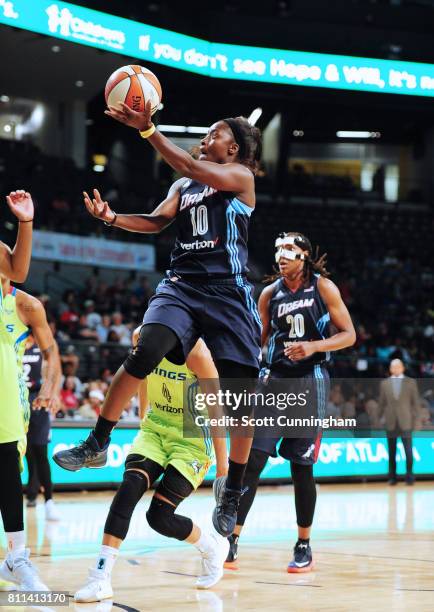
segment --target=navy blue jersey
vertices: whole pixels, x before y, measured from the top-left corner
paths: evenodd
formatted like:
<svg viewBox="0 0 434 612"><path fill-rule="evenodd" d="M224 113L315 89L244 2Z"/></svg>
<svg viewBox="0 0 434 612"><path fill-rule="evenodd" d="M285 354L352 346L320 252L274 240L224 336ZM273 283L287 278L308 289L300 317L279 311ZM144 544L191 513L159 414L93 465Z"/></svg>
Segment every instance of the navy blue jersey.
<svg viewBox="0 0 434 612"><path fill-rule="evenodd" d="M294 362L284 355L284 350L287 345L294 342L321 340L330 336L330 315L318 289L318 283L319 275L314 275L310 284L299 288L296 292L292 292L285 284L283 279L276 280L269 305L271 332L268 347L267 361L272 371L304 370L329 359L329 353L318 352L307 358L300 361Z"/></svg>
<svg viewBox="0 0 434 612"><path fill-rule="evenodd" d="M180 276L221 277L233 277L236 282L240 283L247 270L248 249L247 248L249 219L253 209L240 201L231 193L223 192L188 178L180 190L180 203L176 218L177 232L177 239L171 255L171 271Z"/></svg>
<svg viewBox="0 0 434 612"><path fill-rule="evenodd" d="M25 382L31 394L39 391L41 387L42 377L42 354L38 346L35 345L26 350L23 356L23 370Z"/></svg>

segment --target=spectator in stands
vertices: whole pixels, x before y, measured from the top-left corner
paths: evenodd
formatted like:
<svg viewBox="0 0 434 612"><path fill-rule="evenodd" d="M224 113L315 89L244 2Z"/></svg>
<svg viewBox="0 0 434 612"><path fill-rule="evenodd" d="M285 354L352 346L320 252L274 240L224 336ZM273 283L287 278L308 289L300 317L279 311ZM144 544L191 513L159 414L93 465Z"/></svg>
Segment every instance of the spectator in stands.
<svg viewBox="0 0 434 612"><path fill-rule="evenodd" d="M66 362L63 366L63 375L61 383L63 386L67 378L72 378L74 382L75 393L79 399L82 397L84 390L84 385L82 381L76 375L77 368L74 364L70 362ZM61 360L63 361L63 356L61 356ZM74 356L78 359L76 355Z"/></svg>
<svg viewBox="0 0 434 612"><path fill-rule="evenodd" d="M110 331L111 321L111 316L106 314L102 316L101 323L97 325L96 329L98 337L99 342L104 343L108 341L108 336Z"/></svg>
<svg viewBox="0 0 434 612"><path fill-rule="evenodd" d="M115 343L120 344L120 338L116 331L112 329L111 329L108 334L107 339L106 341L109 343Z"/></svg>
<svg viewBox="0 0 434 612"><path fill-rule="evenodd" d="M53 336L57 343L63 343L69 340L70 340L70 338L66 333L61 330L58 329L56 321L53 319L49 321L49 325L52 332Z"/></svg>
<svg viewBox="0 0 434 612"><path fill-rule="evenodd" d="M111 382L113 378L113 374L109 368L103 368L100 373L99 379L104 383L108 385L110 385Z"/></svg>
<svg viewBox="0 0 434 612"><path fill-rule="evenodd" d="M110 332L115 332L119 339L120 344L127 346L131 346L131 330L128 326L123 323L123 315L119 312L115 312L112 316L112 324L110 328Z"/></svg>
<svg viewBox="0 0 434 612"><path fill-rule="evenodd" d="M88 398L87 402L82 405L79 410L79 415L85 419L96 420L101 410L104 399L104 395L101 390L97 389L93 389L89 391Z"/></svg>
<svg viewBox="0 0 434 612"><path fill-rule="evenodd" d="M59 324L60 324L62 330L70 337L74 337L78 328L79 324L79 318L78 311L76 312L70 309L64 310L60 316Z"/></svg>
<svg viewBox="0 0 434 612"><path fill-rule="evenodd" d="M61 406L61 411L65 414L69 416L73 416L79 405L79 400L75 392L76 388L75 381L73 376L67 376L64 381L60 394Z"/></svg>
<svg viewBox="0 0 434 612"><path fill-rule="evenodd" d="M372 429L380 429L381 425L379 415L379 408L378 401L372 397L366 401L365 406L365 410L369 418L369 421Z"/></svg>
<svg viewBox="0 0 434 612"><path fill-rule="evenodd" d="M88 327L93 330L97 330L98 326L102 323L102 318L100 314L96 312L95 307L95 302L89 299L84 302L84 305L87 322Z"/></svg>
<svg viewBox="0 0 434 612"><path fill-rule="evenodd" d="M98 341L98 334L96 330L91 328L88 323L88 318L86 314L82 314L79 319L79 324L76 329L73 337L76 339L89 340Z"/></svg>
<svg viewBox="0 0 434 612"><path fill-rule="evenodd" d="M75 291L71 289L64 291L62 298L62 301L60 302L58 310L60 315L62 315L64 311L71 311L76 313L78 310Z"/></svg>
<svg viewBox="0 0 434 612"><path fill-rule="evenodd" d="M79 356L75 353L75 349L74 345L70 344L63 350L61 346L61 354L60 356L63 368L64 375L66 376L70 375L74 376L78 370L79 364Z"/></svg>

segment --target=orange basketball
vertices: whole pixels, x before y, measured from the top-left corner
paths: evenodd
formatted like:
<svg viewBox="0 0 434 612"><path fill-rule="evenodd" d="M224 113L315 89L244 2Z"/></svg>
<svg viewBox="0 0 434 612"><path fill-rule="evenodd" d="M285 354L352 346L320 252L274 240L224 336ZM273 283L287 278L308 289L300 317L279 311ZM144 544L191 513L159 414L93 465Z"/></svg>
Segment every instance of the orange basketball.
<svg viewBox="0 0 434 612"><path fill-rule="evenodd" d="M126 65L114 71L107 81L105 88L105 98L107 105L116 106L119 102L123 102L132 109L139 112L143 112L147 101L151 100L153 115L161 102L162 92L161 86L156 76L149 70L139 65Z"/></svg>

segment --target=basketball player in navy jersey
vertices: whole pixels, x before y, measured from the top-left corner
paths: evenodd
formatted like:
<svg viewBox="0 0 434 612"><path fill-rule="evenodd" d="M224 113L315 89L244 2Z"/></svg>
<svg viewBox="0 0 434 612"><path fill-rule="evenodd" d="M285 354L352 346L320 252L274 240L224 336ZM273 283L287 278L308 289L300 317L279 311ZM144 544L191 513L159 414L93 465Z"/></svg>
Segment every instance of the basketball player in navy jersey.
<svg viewBox="0 0 434 612"><path fill-rule="evenodd" d="M341 350L354 344L356 336L351 317L336 285L328 278L324 256L314 262L311 243L303 234L290 232L279 236L276 242L276 261L279 267L277 278L262 291L258 304L263 325L262 344L268 343L267 366L270 371L267 380L280 379L306 379L306 385L311 378L312 393L315 397L311 412L320 418L324 418L329 386L329 377L326 365L330 351ZM316 489L313 474L313 465L317 459L320 444L321 432L314 438L283 438L263 437L257 432L254 438L244 481L247 491L241 500L235 530L229 539L231 547L225 566L230 569L237 569L236 561L239 536L255 497L260 475L270 456L277 457L277 447L280 456L290 461L294 490L298 532L298 540L295 546L293 559L288 566L288 573L305 572L313 569L312 553L309 542L316 501ZM330 334L330 323L337 329L336 333ZM264 416L262 408L259 416Z"/></svg>
<svg viewBox="0 0 434 612"><path fill-rule="evenodd" d="M48 445L51 438L51 431L50 413L55 414L59 406L59 397L53 396L49 411L44 409L31 411L28 431L26 456L29 474L26 496L27 500L27 507L35 507L38 494L41 484L44 490L45 508L45 515L47 520L52 521L60 520L60 515L54 503L52 494L53 490L50 465L48 458ZM22 358L24 377L25 382L29 391L29 402L31 406L38 397L47 374L58 376L57 388L60 388L61 369L57 346L47 321L43 318L43 325L39 332L39 338L42 332L47 342L55 348L54 354L51 358L51 352L42 351L36 342L33 332L28 337L26 343L26 349ZM45 376L43 376L43 369L45 359Z"/></svg>
<svg viewBox="0 0 434 612"><path fill-rule="evenodd" d="M85 193L85 204L90 214L112 226L139 233L159 233L176 219L178 232L167 277L161 282L145 314L138 344L115 375L96 426L84 444L56 454L54 460L65 469L76 470L84 466L95 467L105 465L110 433L117 422L124 407L136 392L141 382L166 355L182 352L184 359L201 336L210 350L221 379L230 378L255 380L259 370L261 321L251 294L251 286L246 280L248 223L255 206L254 176L259 162L261 147L259 130L242 117L223 119L213 124L201 142L199 160L194 159L154 128L149 103L144 113L138 113L123 105L119 108L110 107L106 114L126 125L136 128L172 168L183 177L172 185L165 200L151 214L135 215L116 214L95 189L92 198ZM230 536L234 527L252 437L232 433L228 476L215 481L217 505L213 515L214 526L221 535Z"/></svg>

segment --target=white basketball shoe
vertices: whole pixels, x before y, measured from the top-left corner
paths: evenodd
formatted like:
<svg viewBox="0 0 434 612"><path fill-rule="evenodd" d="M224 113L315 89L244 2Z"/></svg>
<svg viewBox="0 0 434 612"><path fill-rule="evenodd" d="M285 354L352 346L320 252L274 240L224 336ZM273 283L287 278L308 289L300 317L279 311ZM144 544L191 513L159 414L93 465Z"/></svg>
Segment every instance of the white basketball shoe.
<svg viewBox="0 0 434 612"><path fill-rule="evenodd" d="M20 591L48 591L50 590L40 579L36 569L29 559L30 553L30 549L26 549L18 556L8 555L4 561L0 566L0 578L15 583Z"/></svg>
<svg viewBox="0 0 434 612"><path fill-rule="evenodd" d="M110 579L110 575L103 571L93 568L89 570L88 578L86 584L77 591L74 596L74 600L81 603L96 602L114 597Z"/></svg>
<svg viewBox="0 0 434 612"><path fill-rule="evenodd" d="M208 589L218 583L223 576L223 566L229 551L229 543L227 538L223 537L216 533L211 533L208 538L207 547L204 551L201 551L201 573L196 582L196 587L200 589Z"/></svg>
<svg viewBox="0 0 434 612"><path fill-rule="evenodd" d="M47 521L60 521L61 517L60 513L53 500L49 498L49 500L45 502L45 517Z"/></svg>

